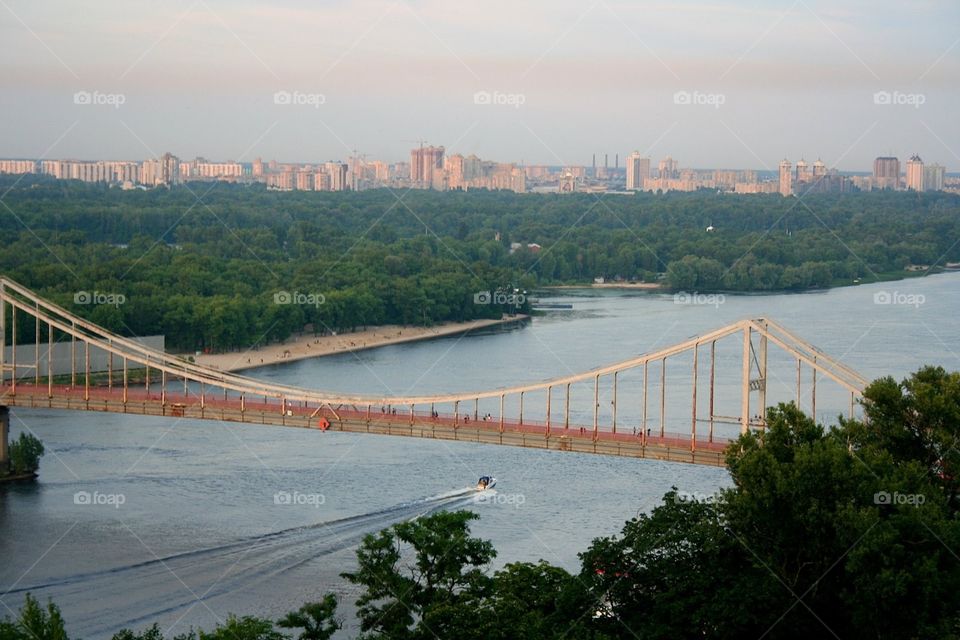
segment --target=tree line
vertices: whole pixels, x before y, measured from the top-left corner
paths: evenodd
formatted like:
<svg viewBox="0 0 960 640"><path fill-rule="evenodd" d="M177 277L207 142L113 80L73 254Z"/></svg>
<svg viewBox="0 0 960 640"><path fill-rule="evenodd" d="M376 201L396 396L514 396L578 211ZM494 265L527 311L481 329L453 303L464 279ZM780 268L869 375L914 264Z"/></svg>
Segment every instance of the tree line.
<svg viewBox="0 0 960 640"><path fill-rule="evenodd" d="M673 289L747 291L800 290L903 276L907 266L959 262L960 198L954 194L899 192L812 194L802 199L771 195L739 196L706 192L599 196L490 192L446 193L376 190L355 193L273 192L258 186L215 184L201 194L186 187L131 191L41 177L0 178L8 209L0 210L0 228L6 241L0 251L0 270L84 316L126 335L166 334L172 348L226 350L281 340L311 323L317 331L344 331L377 324L429 325L442 322L499 317L502 313L528 310L525 304L488 304L474 295L486 291L527 291L548 285L590 283L595 277L661 283ZM123 294L124 304L77 303L76 292Z"/></svg>

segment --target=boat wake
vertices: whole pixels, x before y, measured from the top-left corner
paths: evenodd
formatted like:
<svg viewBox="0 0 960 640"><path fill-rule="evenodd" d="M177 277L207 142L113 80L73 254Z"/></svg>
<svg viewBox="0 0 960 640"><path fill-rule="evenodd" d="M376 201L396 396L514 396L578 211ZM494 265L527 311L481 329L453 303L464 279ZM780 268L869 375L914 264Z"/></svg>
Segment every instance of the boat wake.
<svg viewBox="0 0 960 640"><path fill-rule="evenodd" d="M29 592L43 603L48 597L61 608L73 634L88 637L109 635L124 627L137 627L162 619L176 623L192 609L200 607L215 615L208 602L230 593L232 607L236 606L233 596L239 592L263 593L265 583L280 578L313 561L356 546L364 536L399 522L413 519L441 510L465 506L476 498L477 491L471 487L447 492L363 514L287 529L211 547L179 553L112 568L61 577L7 591L1 600L12 608L19 606L20 594Z"/></svg>

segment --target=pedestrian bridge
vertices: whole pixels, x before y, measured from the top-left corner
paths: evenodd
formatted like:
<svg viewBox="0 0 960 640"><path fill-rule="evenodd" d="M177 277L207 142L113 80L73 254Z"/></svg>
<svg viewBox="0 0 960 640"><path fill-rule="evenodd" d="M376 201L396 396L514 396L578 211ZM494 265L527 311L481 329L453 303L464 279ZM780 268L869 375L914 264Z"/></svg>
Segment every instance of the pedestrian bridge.
<svg viewBox="0 0 960 640"><path fill-rule="evenodd" d="M794 335L770 318L745 319L671 346L595 369L540 382L475 392L391 397L337 393L276 384L199 365L110 332L46 300L8 278L0 277L0 333L3 337L0 366L0 464L7 458L8 406L160 416L170 420L216 420L345 432L439 439L654 459L723 466L725 446L739 433L765 428L768 402L792 400L816 416L817 387L826 380L833 388L831 398L846 397L845 410L852 415L868 381L850 368ZM769 380L790 388L789 397L768 397ZM668 365L683 375L679 382L668 382ZM106 361L105 371L91 369L91 361Z"/></svg>

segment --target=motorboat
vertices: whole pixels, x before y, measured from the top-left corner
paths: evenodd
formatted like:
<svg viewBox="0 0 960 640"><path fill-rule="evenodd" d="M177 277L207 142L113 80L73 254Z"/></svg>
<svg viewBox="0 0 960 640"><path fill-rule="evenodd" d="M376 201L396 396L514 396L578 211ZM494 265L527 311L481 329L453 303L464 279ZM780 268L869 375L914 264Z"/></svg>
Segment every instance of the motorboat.
<svg viewBox="0 0 960 640"><path fill-rule="evenodd" d="M478 491L483 491L492 488L496 483L496 478L489 476L483 476L479 479L476 487Z"/></svg>

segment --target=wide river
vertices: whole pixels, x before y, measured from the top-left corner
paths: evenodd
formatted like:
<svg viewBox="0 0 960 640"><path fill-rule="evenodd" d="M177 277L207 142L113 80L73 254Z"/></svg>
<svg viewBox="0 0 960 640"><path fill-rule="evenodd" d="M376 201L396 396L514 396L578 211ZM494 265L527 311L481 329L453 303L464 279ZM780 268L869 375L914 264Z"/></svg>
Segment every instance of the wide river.
<svg viewBox="0 0 960 640"><path fill-rule="evenodd" d="M415 439L330 433L202 421L171 420L106 414L16 410L12 418L12 436L28 428L48 447L37 483L0 488L0 616L20 607L25 590L61 606L72 635L100 639L125 626L141 627L156 621L172 633L214 625L230 612L276 617L331 590L339 594L349 622L356 593L338 574L354 567L354 549L365 534L436 509L470 508L482 515L473 532L495 542L498 566L511 561L544 559L577 571L578 555L595 537L617 533L625 520L652 508L672 485L686 492L709 494L730 483L726 470L681 464ZM746 317L769 316L871 379L885 374L901 378L925 363L960 370L960 275L948 274L920 279L794 295L731 296L679 305L673 295L586 290L565 292L542 301L573 303L573 310L551 312L518 329L401 345L263 368L248 373L270 380L315 388L395 395L491 388L550 378L629 358ZM842 394L831 395L826 383L818 395L817 418L830 422L845 407ZM482 503L467 488L487 472L498 477L498 493ZM682 398L671 396L669 410L688 425ZM718 373L720 389L736 389L737 376ZM787 360L785 370L770 375L783 383L794 380Z"/></svg>

